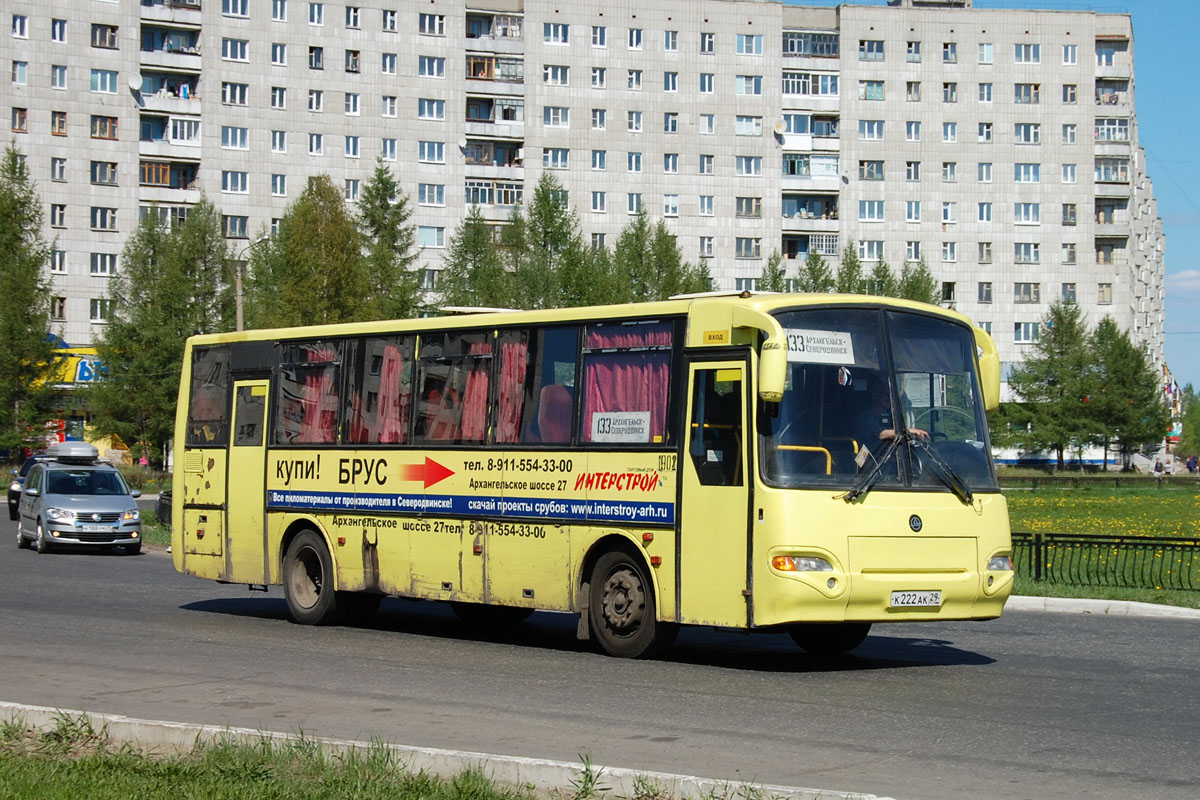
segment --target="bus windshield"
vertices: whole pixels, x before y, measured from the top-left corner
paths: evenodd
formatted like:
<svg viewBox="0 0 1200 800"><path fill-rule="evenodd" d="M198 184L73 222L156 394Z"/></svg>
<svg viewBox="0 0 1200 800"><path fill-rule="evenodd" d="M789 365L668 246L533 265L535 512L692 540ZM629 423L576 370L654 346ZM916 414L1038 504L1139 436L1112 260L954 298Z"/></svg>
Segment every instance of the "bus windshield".
<svg viewBox="0 0 1200 800"><path fill-rule="evenodd" d="M788 488L813 487L851 489L878 467L870 482L875 490L917 487L961 493L962 484L971 491L998 491L989 445L983 401L976 374L974 337L965 325L908 311L855 308L818 308L777 313L787 339L788 356L786 389L780 403L761 403L758 424L760 469L767 484Z"/></svg>

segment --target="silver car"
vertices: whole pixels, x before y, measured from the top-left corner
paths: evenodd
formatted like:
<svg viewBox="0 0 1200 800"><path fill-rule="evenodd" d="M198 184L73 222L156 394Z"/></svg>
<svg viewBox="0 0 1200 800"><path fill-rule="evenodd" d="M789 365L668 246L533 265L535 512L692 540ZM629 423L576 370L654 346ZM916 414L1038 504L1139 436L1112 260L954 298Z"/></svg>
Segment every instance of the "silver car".
<svg viewBox="0 0 1200 800"><path fill-rule="evenodd" d="M88 444L73 442L50 448L45 460L34 465L27 475L18 504L17 546L23 548L33 544L39 553L46 553L53 548L83 545L121 545L127 554L137 554L141 548L141 520L135 500L141 493L136 490L131 491L122 476L111 464L99 460L96 448Z"/></svg>

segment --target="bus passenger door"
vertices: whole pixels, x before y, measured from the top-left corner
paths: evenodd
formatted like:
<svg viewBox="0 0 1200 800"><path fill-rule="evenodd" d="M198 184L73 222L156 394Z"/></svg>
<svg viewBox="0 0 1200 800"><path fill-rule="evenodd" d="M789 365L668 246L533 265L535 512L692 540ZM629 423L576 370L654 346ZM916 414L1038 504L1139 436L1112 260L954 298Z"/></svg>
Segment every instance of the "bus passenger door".
<svg viewBox="0 0 1200 800"><path fill-rule="evenodd" d="M747 400L749 368L745 360L692 360L689 364L689 386L687 412L687 434L680 473L682 486L679 543L679 620L684 623L745 627L748 623L747 601L750 523Z"/></svg>
<svg viewBox="0 0 1200 800"><path fill-rule="evenodd" d="M268 393L268 380L247 380L234 383L233 426L229 451L227 516L225 528L226 536L226 580L241 583L267 584L266 540L264 519L266 446L265 441L266 403Z"/></svg>

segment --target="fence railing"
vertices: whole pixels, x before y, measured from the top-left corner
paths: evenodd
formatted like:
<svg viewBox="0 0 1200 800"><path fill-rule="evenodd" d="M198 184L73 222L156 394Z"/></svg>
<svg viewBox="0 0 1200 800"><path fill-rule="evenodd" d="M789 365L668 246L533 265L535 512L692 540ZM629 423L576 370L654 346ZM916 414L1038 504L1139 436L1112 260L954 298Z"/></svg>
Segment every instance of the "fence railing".
<svg viewBox="0 0 1200 800"><path fill-rule="evenodd" d="M1118 537L1100 535L1021 532L1013 531L1012 536L1014 562L1017 572L1039 581L1075 585L1154 589L1200 590L1200 540L1159 537L1124 536Z"/></svg>
<svg viewBox="0 0 1200 800"><path fill-rule="evenodd" d="M1001 475L1002 490L1021 488L1025 489L1090 488L1149 488L1157 486L1161 488L1196 488L1198 484L1198 476L1189 474L1166 476L1158 481L1151 475L1132 476L1128 474L1108 476L1101 473L1070 476L1066 475L1020 476Z"/></svg>

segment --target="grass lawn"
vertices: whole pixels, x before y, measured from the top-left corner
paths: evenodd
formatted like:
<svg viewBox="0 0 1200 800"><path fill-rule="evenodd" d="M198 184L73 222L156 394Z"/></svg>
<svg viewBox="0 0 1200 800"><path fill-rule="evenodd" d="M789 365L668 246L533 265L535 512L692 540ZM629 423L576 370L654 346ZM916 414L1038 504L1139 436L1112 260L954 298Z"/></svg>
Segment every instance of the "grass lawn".
<svg viewBox="0 0 1200 800"><path fill-rule="evenodd" d="M1094 487L1004 491L1009 505L1012 530L1016 531L1095 534L1109 536L1147 536L1200 539L1200 495L1192 488L1175 487L1159 489L1150 484L1144 487L1115 489ZM1200 607L1200 592L1065 585L1034 581L1026 575L1018 574L1014 593L1038 596L1108 599L1159 603L1196 608Z"/></svg>

